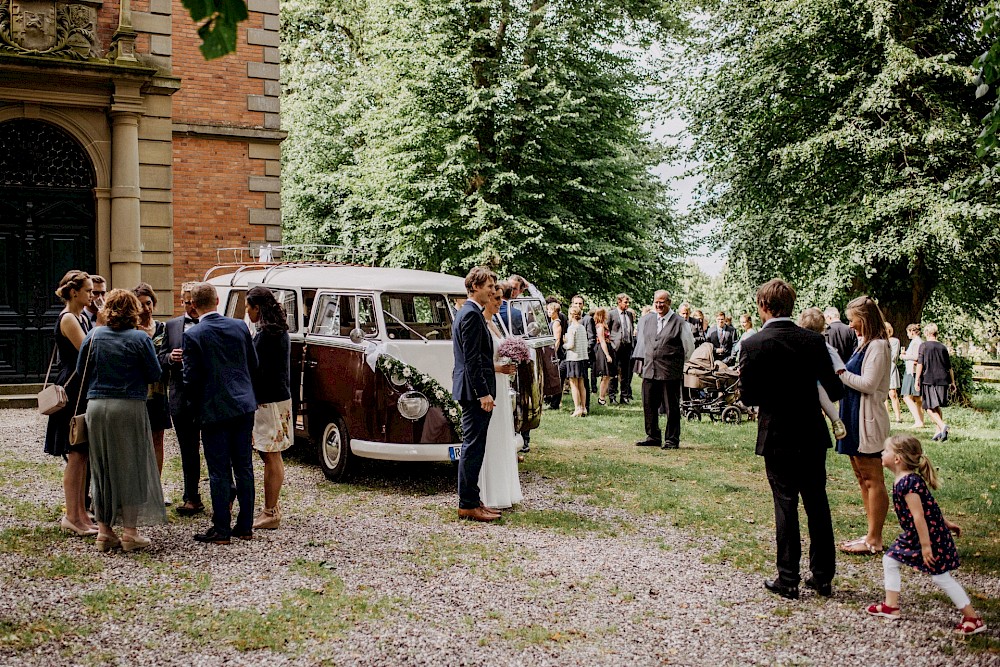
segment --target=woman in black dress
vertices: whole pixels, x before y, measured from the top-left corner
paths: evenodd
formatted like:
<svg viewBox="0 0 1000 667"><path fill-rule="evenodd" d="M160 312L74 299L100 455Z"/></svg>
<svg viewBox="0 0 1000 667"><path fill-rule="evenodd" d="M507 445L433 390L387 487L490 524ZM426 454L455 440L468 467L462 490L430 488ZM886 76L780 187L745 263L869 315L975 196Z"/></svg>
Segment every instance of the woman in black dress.
<svg viewBox="0 0 1000 667"><path fill-rule="evenodd" d="M68 399L64 408L49 417L45 441L45 452L51 455L63 457L66 461L63 480L66 508L66 514L61 520L61 529L78 536L97 535L97 526L86 511L87 464L89 452L87 444L69 445L69 424L76 411L85 412L87 406L86 397L80 398L82 379L76 371L78 351L90 327L89 321L83 314L84 308L90 304L93 284L88 274L82 271L72 270L64 275L55 293L66 305L57 320L54 329L58 368L55 383L65 387Z"/></svg>
<svg viewBox="0 0 1000 667"><path fill-rule="evenodd" d="M249 290L246 297L247 313L250 319L257 327L253 342L258 359L258 369L254 384L258 403L253 432L253 446L264 462L264 508L253 524L253 529L278 529L281 518L279 499L284 477L284 468L281 452L291 446L293 438L292 409L290 386L290 339L285 311L267 287L257 286Z"/></svg>
<svg viewBox="0 0 1000 667"><path fill-rule="evenodd" d="M934 423L937 431L931 440L947 441L949 433L949 428L943 419L942 408L948 406L948 390L956 386L954 371L950 362L950 355L947 348L937 340L938 326L929 322L924 328L925 341L920 347L915 372L915 389L919 390L924 409Z"/></svg>
<svg viewBox="0 0 1000 667"><path fill-rule="evenodd" d="M151 384L146 404L152 435L153 446L159 471L161 478L164 461L164 430L172 428L166 386L162 379ZM155 349L159 349L166 331L165 322L153 320L153 312L157 304L157 295L149 284L142 282L133 289L133 294L137 297L142 308L138 328L146 333L152 340Z"/></svg>

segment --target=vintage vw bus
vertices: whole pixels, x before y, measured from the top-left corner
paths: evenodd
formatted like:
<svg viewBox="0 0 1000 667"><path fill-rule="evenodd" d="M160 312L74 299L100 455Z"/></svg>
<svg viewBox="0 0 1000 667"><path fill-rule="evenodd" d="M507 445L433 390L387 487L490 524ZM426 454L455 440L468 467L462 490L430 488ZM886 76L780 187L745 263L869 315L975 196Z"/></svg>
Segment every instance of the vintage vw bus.
<svg viewBox="0 0 1000 667"><path fill-rule="evenodd" d="M205 276L219 291L221 314L243 319L247 289L257 285L268 286L286 309L292 346L291 375L295 436L317 446L319 462L329 480L341 480L351 468L354 457L401 461L457 461L461 447L459 407L451 398L453 359L451 330L454 313L466 297L463 278L433 272L316 262L223 265L212 268ZM545 368L550 367L554 340L540 299L518 299L513 310L521 320L514 329L522 332L535 360L521 366L516 381L515 424L518 431L539 426Z"/></svg>

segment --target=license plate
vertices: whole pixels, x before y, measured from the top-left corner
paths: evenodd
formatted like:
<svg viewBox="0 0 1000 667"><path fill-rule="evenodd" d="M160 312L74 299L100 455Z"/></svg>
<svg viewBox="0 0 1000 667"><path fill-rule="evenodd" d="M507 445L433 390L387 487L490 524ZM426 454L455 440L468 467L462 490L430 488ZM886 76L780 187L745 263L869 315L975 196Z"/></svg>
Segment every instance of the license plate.
<svg viewBox="0 0 1000 667"><path fill-rule="evenodd" d="M461 453L461 446L450 446L449 449L449 456L451 461L459 461Z"/></svg>

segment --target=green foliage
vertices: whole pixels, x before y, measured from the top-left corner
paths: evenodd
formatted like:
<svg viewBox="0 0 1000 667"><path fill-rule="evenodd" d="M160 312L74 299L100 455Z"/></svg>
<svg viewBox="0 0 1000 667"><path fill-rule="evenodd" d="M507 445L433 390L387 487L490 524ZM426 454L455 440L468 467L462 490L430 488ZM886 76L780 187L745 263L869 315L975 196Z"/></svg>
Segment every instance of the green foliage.
<svg viewBox="0 0 1000 667"><path fill-rule="evenodd" d="M473 3L418 0L329 0L307 4L293 0L283 5L283 59L286 81L284 107L290 130L284 153L285 236L292 241L328 243L358 249L364 261L462 274L474 264L487 264L502 274L518 272L548 291L610 295L623 284L641 293L666 280L679 253L681 225L672 217L667 189L651 172L668 154L645 130L661 74L649 67L645 49L677 28L676 10L664 2L633 1L622 3L489 0Z"/></svg>
<svg viewBox="0 0 1000 667"><path fill-rule="evenodd" d="M984 6L981 27L978 34L980 38L994 40L988 50L977 57L972 66L979 69L978 85L976 93L977 98L987 96L992 86L993 108L983 120L983 128L979 138L978 156L983 157L992 151L995 156L998 145L998 135L1000 135L1000 97L997 93L995 87L1000 81L1000 2L992 0Z"/></svg>
<svg viewBox="0 0 1000 667"><path fill-rule="evenodd" d="M976 384L973 379L974 375L973 368L974 360L969 357L955 354L950 357L952 367L954 374L957 387L954 398L954 403L960 405L967 407L971 407L973 393L976 389Z"/></svg>
<svg viewBox="0 0 1000 667"><path fill-rule="evenodd" d="M197 30L202 42L200 49L204 57L209 60L235 52L237 47L238 24L248 18L248 9L244 0L182 0L182 4L189 12L195 22L204 21Z"/></svg>
<svg viewBox="0 0 1000 667"><path fill-rule="evenodd" d="M730 269L750 287L776 276L792 281L803 303L842 305L860 292L874 295L897 330L908 321L918 321L925 304L936 292L962 307L992 298L1000 253L1000 209L995 194L1000 175L975 160L976 123L988 111L989 103L975 98L975 73L969 65L985 43L976 33L977 6L965 0L941 0L912 4L850 0L736 0L718 5L701 39L695 40L676 68L675 98L687 109L686 120L696 138L692 157L702 162L705 178L695 215L701 222L719 222L715 245L729 250Z"/></svg>

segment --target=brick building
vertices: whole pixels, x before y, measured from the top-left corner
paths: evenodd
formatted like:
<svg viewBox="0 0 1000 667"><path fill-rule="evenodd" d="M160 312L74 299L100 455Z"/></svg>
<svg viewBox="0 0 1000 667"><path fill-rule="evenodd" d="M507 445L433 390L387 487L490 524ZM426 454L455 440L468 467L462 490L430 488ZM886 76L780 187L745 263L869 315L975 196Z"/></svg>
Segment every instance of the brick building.
<svg viewBox="0 0 1000 667"><path fill-rule="evenodd" d="M131 288L141 280L150 283L159 295L158 316L179 313L179 284L199 278L217 261L216 249L280 241L280 143L283 138L279 109L278 0L249 0L250 18L240 26L237 54L206 62L200 52L196 26L177 0L5 0L0 8L0 271L0 383L38 379L49 357L52 326L62 306L53 293L60 277L71 267L101 273L116 287Z"/></svg>

